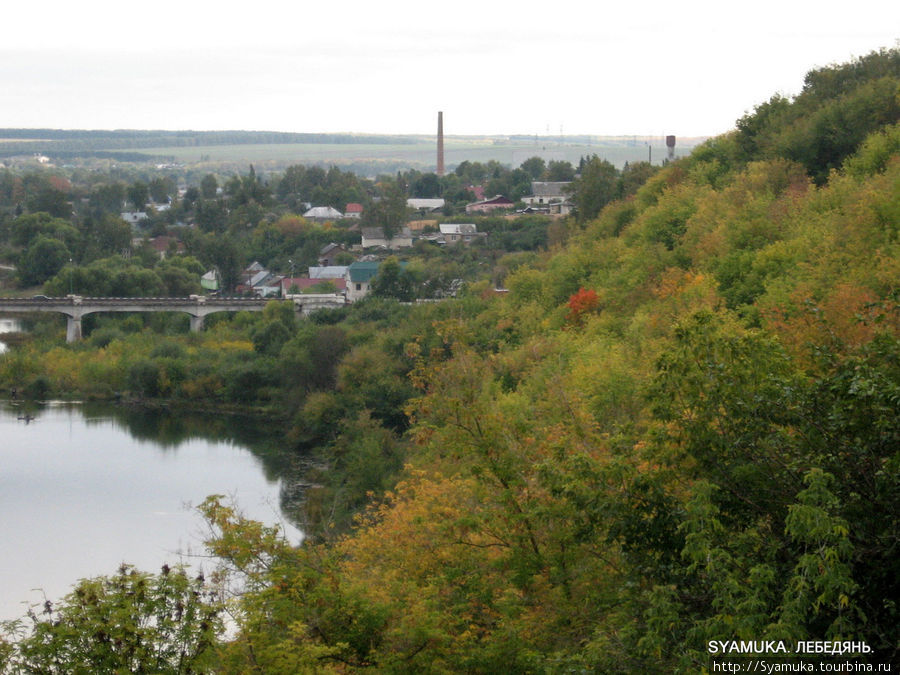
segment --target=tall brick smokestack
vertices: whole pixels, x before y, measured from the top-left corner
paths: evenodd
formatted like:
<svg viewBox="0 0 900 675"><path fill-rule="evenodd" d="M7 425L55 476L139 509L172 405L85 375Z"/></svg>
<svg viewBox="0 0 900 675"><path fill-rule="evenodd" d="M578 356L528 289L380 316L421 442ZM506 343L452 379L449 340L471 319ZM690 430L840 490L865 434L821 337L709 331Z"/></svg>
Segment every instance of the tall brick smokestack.
<svg viewBox="0 0 900 675"><path fill-rule="evenodd" d="M437 170L436 172L438 176L443 176L445 172L444 159L444 149L443 126L443 113L439 110L438 115L437 146Z"/></svg>

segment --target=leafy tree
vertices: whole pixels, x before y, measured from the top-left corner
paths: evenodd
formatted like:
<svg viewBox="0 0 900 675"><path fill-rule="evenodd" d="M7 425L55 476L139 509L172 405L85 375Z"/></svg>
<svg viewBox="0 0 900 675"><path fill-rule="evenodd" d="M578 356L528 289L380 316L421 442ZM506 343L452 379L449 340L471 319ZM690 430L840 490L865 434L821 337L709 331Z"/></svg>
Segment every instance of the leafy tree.
<svg viewBox="0 0 900 675"><path fill-rule="evenodd" d="M52 187L47 187L29 198L27 203L28 209L31 213L43 212L47 213L56 218L69 219L72 214L72 206L66 193Z"/></svg>
<svg viewBox="0 0 900 675"><path fill-rule="evenodd" d="M189 186L184 193L183 204L180 206L184 209L190 209L194 203L200 199L201 193L199 189L194 186Z"/></svg>
<svg viewBox="0 0 900 675"><path fill-rule="evenodd" d="M197 224L203 232L224 232L227 226L228 212L223 200L215 199L209 200L202 200L197 203L195 211Z"/></svg>
<svg viewBox="0 0 900 675"><path fill-rule="evenodd" d="M278 363L267 354L261 353L259 358L253 359L242 358L233 362L222 371L223 391L225 397L229 402L245 404L270 400L275 387L279 380ZM281 340L282 335L276 333L275 338Z"/></svg>
<svg viewBox="0 0 900 675"><path fill-rule="evenodd" d="M171 177L155 177L150 182L148 188L149 195L156 204L163 204L168 202L170 197L175 194L176 187L174 181Z"/></svg>
<svg viewBox="0 0 900 675"><path fill-rule="evenodd" d="M472 162L468 160L464 160L454 170L455 174L459 177L468 185L480 185L486 178L490 177L489 168L480 162Z"/></svg>
<svg viewBox="0 0 900 675"><path fill-rule="evenodd" d="M233 291L240 279L240 274L244 261L238 245L230 235L224 235L205 234L190 240L189 249L193 255L207 266L217 269L221 287L228 291Z"/></svg>
<svg viewBox="0 0 900 675"><path fill-rule="evenodd" d="M648 162L635 162L633 163L626 163L621 172L619 179L617 193L617 197L621 199L634 195L642 185L660 169L660 167L652 165Z"/></svg>
<svg viewBox="0 0 900 675"><path fill-rule="evenodd" d="M71 252L62 241L39 235L31 243L19 261L18 269L21 285L30 286L40 284L57 274L67 263L71 257Z"/></svg>
<svg viewBox="0 0 900 675"><path fill-rule="evenodd" d="M858 177L869 176L885 171L891 159L900 153L900 124L896 124L878 133L869 136L856 154L848 159L845 164L845 170L850 174Z"/></svg>
<svg viewBox="0 0 900 675"><path fill-rule="evenodd" d="M604 207L619 195L618 184L618 172L611 163L594 155L584 163L580 176L573 183L573 199L578 217L582 221L591 220L596 217Z"/></svg>
<svg viewBox="0 0 900 675"><path fill-rule="evenodd" d="M383 194L382 199L374 203L364 211L360 223L365 226L374 226L383 228L386 237L391 237L407 220L409 213L405 191L396 181L392 181L382 187Z"/></svg>
<svg viewBox="0 0 900 675"><path fill-rule="evenodd" d="M160 265L156 272L165 288L165 295L171 297L186 297L194 294L198 294L202 291L199 281L199 275L194 270L193 272L178 266L169 264L170 265Z"/></svg>
<svg viewBox="0 0 900 675"><path fill-rule="evenodd" d="M87 216L82 223L83 243L83 249L79 259L85 261L103 256L123 252L131 246L132 232L130 226L116 214L106 213L95 217Z"/></svg>
<svg viewBox="0 0 900 675"><path fill-rule="evenodd" d="M543 158L538 156L534 156L522 162L520 168L527 173L531 180L537 181L542 177L546 169L546 164Z"/></svg>
<svg viewBox="0 0 900 675"><path fill-rule="evenodd" d="M137 211L142 211L146 205L150 195L149 190L149 186L141 181L137 181L128 187L126 191L128 200Z"/></svg>
<svg viewBox="0 0 900 675"><path fill-rule="evenodd" d="M581 325L584 321L585 315L596 312L599 306L599 300L596 291L582 288L579 291L571 296L568 303L569 308L569 312L566 317L567 322L573 325Z"/></svg>
<svg viewBox="0 0 900 675"><path fill-rule="evenodd" d="M440 181L436 174L432 173L425 173L410 185L410 191L413 197L428 198L440 197L441 193L441 186Z"/></svg>
<svg viewBox="0 0 900 675"><path fill-rule="evenodd" d="M173 295L184 296L183 290L195 289L198 281L197 277L187 272L177 271L177 267L166 265L160 268L162 275L153 269L146 268L117 256L93 261L87 265L67 265L57 274L46 282L44 289L49 295L64 295L72 291L79 294L93 296L132 297L154 297L167 295L167 286L163 276L172 283Z"/></svg>
<svg viewBox="0 0 900 675"><path fill-rule="evenodd" d="M10 226L10 242L21 247L29 247L38 236L60 240L71 250L77 249L80 241L80 234L70 223L63 219L54 217L47 213L35 213L22 215L14 219Z"/></svg>
<svg viewBox="0 0 900 675"><path fill-rule="evenodd" d="M575 177L575 168L567 160L550 160L543 175L544 180L558 182L572 181Z"/></svg>
<svg viewBox="0 0 900 675"><path fill-rule="evenodd" d="M280 353L280 360L284 365L284 380L287 386L309 392L316 390L328 390L333 388L336 382L336 370L341 359L349 349L348 339L344 330L337 326L317 326L309 322L302 322L301 327L284 346Z"/></svg>
<svg viewBox="0 0 900 675"><path fill-rule="evenodd" d="M200 186L201 196L206 200L214 200L217 196L218 182L214 174L206 174L201 181Z"/></svg>
<svg viewBox="0 0 900 675"><path fill-rule="evenodd" d="M215 648L223 631L223 606L214 590L207 585L202 574L190 578L185 569L164 566L159 574L150 575L123 564L116 575L83 580L56 606L48 599L40 613L30 612L31 627L18 626L19 638L0 657L0 666L5 660L7 672L52 673L128 673L149 672L172 675L212 671L215 661Z"/></svg>
<svg viewBox="0 0 900 675"><path fill-rule="evenodd" d="M225 184L225 191L228 196L231 208L252 205L260 206L269 202L270 191L256 174L254 167L250 165L248 174L244 176L234 176ZM255 225L259 219L255 219L251 224Z"/></svg>
<svg viewBox="0 0 900 675"><path fill-rule="evenodd" d="M94 189L89 198L89 204L94 214L107 213L119 214L122 210L126 199L126 189L124 184L119 182L115 182L101 185Z"/></svg>
<svg viewBox="0 0 900 675"><path fill-rule="evenodd" d="M737 133L737 143L745 161L758 158L768 150L764 134L768 127L779 127L789 115L790 101L780 94L776 94L770 100L755 107L754 113L745 115L736 122Z"/></svg>
<svg viewBox="0 0 900 675"><path fill-rule="evenodd" d="M410 276L395 257L390 257L379 265L378 272L370 283L373 296L384 298L391 298L402 301L409 301L413 299L413 283Z"/></svg>

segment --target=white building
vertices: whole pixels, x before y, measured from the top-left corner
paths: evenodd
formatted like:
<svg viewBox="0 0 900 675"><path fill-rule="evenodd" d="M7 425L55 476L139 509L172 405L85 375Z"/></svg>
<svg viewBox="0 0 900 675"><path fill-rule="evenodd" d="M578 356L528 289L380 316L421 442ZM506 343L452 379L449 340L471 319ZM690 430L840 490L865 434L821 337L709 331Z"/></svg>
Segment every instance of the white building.
<svg viewBox="0 0 900 675"><path fill-rule="evenodd" d="M445 200L442 198L409 198L407 201L407 207L424 212L429 212L441 209L445 204Z"/></svg>
<svg viewBox="0 0 900 675"><path fill-rule="evenodd" d="M329 206L318 206L311 208L303 214L303 217L311 219L322 220L328 220L339 219L343 217L342 213Z"/></svg>
<svg viewBox="0 0 900 675"><path fill-rule="evenodd" d="M148 213L141 211L133 211L129 212L122 212L119 217L133 227L142 221L148 219Z"/></svg>
<svg viewBox="0 0 900 675"><path fill-rule="evenodd" d="M527 206L547 206L553 203L564 203L568 201L569 197L566 188L571 185L571 182L532 182L532 195L523 197L522 200Z"/></svg>

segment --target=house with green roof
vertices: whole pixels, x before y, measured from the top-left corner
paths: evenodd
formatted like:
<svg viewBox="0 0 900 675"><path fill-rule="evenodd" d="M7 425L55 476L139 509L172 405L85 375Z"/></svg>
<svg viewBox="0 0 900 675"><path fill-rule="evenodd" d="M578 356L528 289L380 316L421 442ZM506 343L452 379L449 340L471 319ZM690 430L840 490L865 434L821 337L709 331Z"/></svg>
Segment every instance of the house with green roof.
<svg viewBox="0 0 900 675"><path fill-rule="evenodd" d="M347 271L347 298L349 302L354 302L364 297L368 294L372 278L376 275L380 263L376 261L366 261L364 262L355 262L348 266Z"/></svg>

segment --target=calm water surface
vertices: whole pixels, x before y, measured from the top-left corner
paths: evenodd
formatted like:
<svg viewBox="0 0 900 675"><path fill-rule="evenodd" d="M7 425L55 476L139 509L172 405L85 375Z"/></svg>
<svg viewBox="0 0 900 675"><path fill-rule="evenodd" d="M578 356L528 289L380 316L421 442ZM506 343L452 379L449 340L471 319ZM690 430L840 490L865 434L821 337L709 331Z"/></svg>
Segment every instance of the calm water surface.
<svg viewBox="0 0 900 675"><path fill-rule="evenodd" d="M12 319L4 317L0 317L0 355L7 350L7 345L2 340L2 333L22 331L21 322L16 319Z"/></svg>
<svg viewBox="0 0 900 675"><path fill-rule="evenodd" d="M24 404L0 402L0 620L22 616L28 604L62 597L79 578L112 574L123 561L154 572L164 563L185 562L195 568L210 567L209 561L191 555L203 553L204 522L192 508L214 493L230 496L247 516L267 523L282 523L291 539L299 541L303 535L287 521L281 506L296 474L295 459L275 449L259 449L260 431L253 422L208 416L189 418L104 407L51 404L25 411ZM27 414L34 415L34 420L19 419Z"/></svg>

